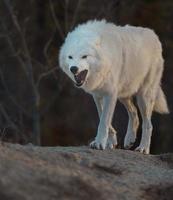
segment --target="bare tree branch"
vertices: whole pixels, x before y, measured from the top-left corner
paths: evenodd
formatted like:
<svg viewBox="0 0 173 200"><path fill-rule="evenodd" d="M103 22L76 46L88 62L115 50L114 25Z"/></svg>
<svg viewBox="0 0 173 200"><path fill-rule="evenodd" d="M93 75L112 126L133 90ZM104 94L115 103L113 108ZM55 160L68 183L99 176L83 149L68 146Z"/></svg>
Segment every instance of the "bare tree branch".
<svg viewBox="0 0 173 200"><path fill-rule="evenodd" d="M0 71L0 77L2 81L5 90L13 104L18 108L21 115L22 118L22 113L29 117L32 121L32 138L35 144L40 144L40 117L41 113L40 106L40 99L39 86L41 81L50 74L54 73L57 68L56 67L46 71L45 70L47 67L45 66L50 66L50 59L48 53L49 48L53 40L55 30L52 34L50 38L47 42L45 46L43 51L47 64L45 65L36 60L31 56L25 35L25 27L23 27L27 22L27 18L22 26L21 26L12 6L12 1L8 0L3 0L5 4L11 20L15 29L17 32L18 39L20 40L20 44L21 50L17 51L18 48L16 48L12 39L8 32L9 32L6 24L0 19L5 31L3 32L8 33L5 37L7 41L9 47L12 53L16 58L26 75L27 79L27 83L29 83L31 91L32 109L32 114L28 113L17 101L14 95L10 91L6 82L4 78L4 74ZM52 0L49 0L49 4L51 12L54 22L62 40L63 40L65 36L62 28L60 22L56 16ZM39 74L34 74L34 70L33 66L36 63L40 68ZM46 107L47 109L57 97L57 95L55 95ZM67 5L66 16L67 21L66 29L68 32L68 7ZM2 107L1 109L5 116L9 121L8 115ZM21 118L17 121L20 121L19 125L22 123ZM66 0L66 4L68 4L70 0ZM0 37L4 37L4 35L0 35ZM40 72L44 70L45 72Z"/></svg>
<svg viewBox="0 0 173 200"><path fill-rule="evenodd" d="M66 37L65 36L62 29L58 19L56 16L54 8L52 1L53 0L49 0L49 3L52 16L53 19L56 27L59 33L62 40Z"/></svg>
<svg viewBox="0 0 173 200"><path fill-rule="evenodd" d="M69 30L68 23L68 19L69 21L68 16L68 12L69 0L65 0L65 34L67 34Z"/></svg>
<svg viewBox="0 0 173 200"><path fill-rule="evenodd" d="M83 2L83 0L78 0L76 8L74 12L73 18L70 29L72 29L74 26L75 25L78 14L80 8Z"/></svg>
<svg viewBox="0 0 173 200"><path fill-rule="evenodd" d="M35 59L36 58L31 57L33 63L34 63L40 66L41 69L47 69L47 66Z"/></svg>
<svg viewBox="0 0 173 200"><path fill-rule="evenodd" d="M36 85L38 89L40 83L42 79L51 74L56 71L54 70L57 70L57 67L55 67L50 70L48 70L48 71L41 74L40 75L38 79Z"/></svg>
<svg viewBox="0 0 173 200"><path fill-rule="evenodd" d="M0 103L0 109L1 113L7 121L8 122L10 127L11 127L16 131L19 133L20 133L20 132L17 126L10 118L3 105Z"/></svg>
<svg viewBox="0 0 173 200"><path fill-rule="evenodd" d="M7 85L6 84L2 71L0 69L0 77L5 90L7 94L15 106L23 112L26 116L31 117L27 111L20 105L14 97L9 90Z"/></svg>
<svg viewBox="0 0 173 200"><path fill-rule="evenodd" d="M12 21L16 28L19 34L21 39L22 45L26 59L27 64L25 65L26 67L26 69L29 75L30 81L30 83L33 89L34 94L37 98L38 94L38 93L35 86L33 74L33 69L31 56L29 51L27 43L21 28L16 15L15 16L9 0L4 0L4 2L8 10L11 17Z"/></svg>
<svg viewBox="0 0 173 200"><path fill-rule="evenodd" d="M5 126L1 132L1 144L3 144L3 140L5 136L6 132L6 131L9 127L8 125L6 128Z"/></svg>
<svg viewBox="0 0 173 200"><path fill-rule="evenodd" d="M48 50L53 40L53 39L55 32L54 30L51 36L45 45L43 52L46 59L47 64L50 65L48 53Z"/></svg>
<svg viewBox="0 0 173 200"><path fill-rule="evenodd" d="M19 24L16 16L13 11L12 6L11 8L10 1L8 0L3 0L8 10L13 22L15 26L19 33L20 32L21 34L21 28Z"/></svg>
<svg viewBox="0 0 173 200"><path fill-rule="evenodd" d="M17 51L14 46L13 43L8 34L7 29L2 19L0 17L1 24L5 32L5 34L3 34L3 36L6 40L8 44L13 56L17 56L16 57L20 65L25 73L27 77L28 79L29 77L29 75L26 69L25 63L24 62L20 55L20 54L17 53L16 55L16 53Z"/></svg>

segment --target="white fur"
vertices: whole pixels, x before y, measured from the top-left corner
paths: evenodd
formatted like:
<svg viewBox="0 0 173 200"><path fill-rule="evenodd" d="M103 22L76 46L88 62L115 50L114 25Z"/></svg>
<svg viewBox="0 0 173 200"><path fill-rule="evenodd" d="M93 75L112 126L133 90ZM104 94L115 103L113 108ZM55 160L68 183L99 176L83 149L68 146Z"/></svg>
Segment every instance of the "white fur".
<svg viewBox="0 0 173 200"><path fill-rule="evenodd" d="M98 111L100 119L97 134L94 141L91 143L91 147L98 149L112 148L117 145L116 132L111 125L113 115L115 106L118 98L122 102L128 111L129 121L124 144L125 148L130 148L136 139L136 132L139 124L138 115L132 97L136 96L138 105L140 110L143 122L142 129L142 137L140 145L136 150L149 154L151 136L152 132L151 116L154 109L159 112L164 113L168 112L167 104L162 90L160 86L160 82L163 70L163 66L162 49L161 44L156 34L151 30L147 28L135 27L127 25L123 27L108 23L104 20L100 21L94 20L78 26L75 30L69 33L60 51L59 59L61 69L75 82L73 75L69 70L71 66L77 66L80 72L81 71L87 68L88 72L85 82L81 87L83 89L87 92L93 95ZM89 56L85 59L80 58L84 55L88 55ZM73 60L68 58L69 55L73 56Z"/></svg>

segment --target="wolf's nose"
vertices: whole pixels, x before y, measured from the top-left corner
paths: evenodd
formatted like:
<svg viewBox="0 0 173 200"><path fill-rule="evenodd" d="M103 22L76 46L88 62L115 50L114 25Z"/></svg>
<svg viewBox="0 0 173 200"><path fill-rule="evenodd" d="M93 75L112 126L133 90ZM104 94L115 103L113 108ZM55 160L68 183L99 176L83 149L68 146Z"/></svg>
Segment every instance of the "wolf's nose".
<svg viewBox="0 0 173 200"><path fill-rule="evenodd" d="M72 66L71 68L70 66L70 71L74 74L76 74L78 70L78 67L74 66Z"/></svg>

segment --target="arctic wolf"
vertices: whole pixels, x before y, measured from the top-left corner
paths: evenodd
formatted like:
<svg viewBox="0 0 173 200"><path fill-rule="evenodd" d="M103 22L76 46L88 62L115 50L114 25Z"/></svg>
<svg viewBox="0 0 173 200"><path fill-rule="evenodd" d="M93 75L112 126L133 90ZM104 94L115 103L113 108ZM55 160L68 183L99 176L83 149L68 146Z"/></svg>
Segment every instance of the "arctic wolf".
<svg viewBox="0 0 173 200"><path fill-rule="evenodd" d="M161 87L161 80L163 69L163 65L164 61L162 55L162 49L161 44L156 34L151 30L147 28L137 27L127 25L125 26L117 26L112 23L108 23L104 20L99 21L95 20L77 26L73 31L68 34L66 39L60 50L59 58L60 66L65 73L73 80L76 86L83 89L92 95L94 99L97 108L100 121L95 139L90 145L93 148L97 149L114 148L117 144L116 132L111 124L115 106L118 99L123 104L128 112L129 119L126 136L124 142L124 148L128 149L132 146L136 139L136 135L139 123L137 110L133 102L133 97L137 98L137 102L142 118L142 137L139 146L135 149L142 153L148 154L150 150L150 146L152 131L152 126L151 119L152 111L156 111L160 113L168 113L168 109L165 97Z"/></svg>

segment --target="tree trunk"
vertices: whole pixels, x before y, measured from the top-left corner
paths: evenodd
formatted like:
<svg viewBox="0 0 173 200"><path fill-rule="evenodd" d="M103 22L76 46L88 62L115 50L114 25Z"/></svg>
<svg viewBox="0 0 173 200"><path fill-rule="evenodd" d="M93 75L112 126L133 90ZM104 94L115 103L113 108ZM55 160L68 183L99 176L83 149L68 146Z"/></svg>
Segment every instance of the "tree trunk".
<svg viewBox="0 0 173 200"><path fill-rule="evenodd" d="M33 114L32 121L32 142L35 146L36 145L40 146L41 144L41 135L40 120L40 114L39 109L37 105L35 105L33 109L33 113L31 114Z"/></svg>

